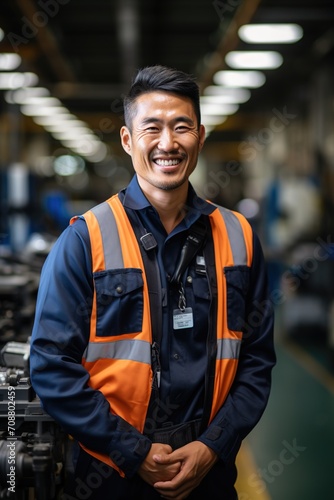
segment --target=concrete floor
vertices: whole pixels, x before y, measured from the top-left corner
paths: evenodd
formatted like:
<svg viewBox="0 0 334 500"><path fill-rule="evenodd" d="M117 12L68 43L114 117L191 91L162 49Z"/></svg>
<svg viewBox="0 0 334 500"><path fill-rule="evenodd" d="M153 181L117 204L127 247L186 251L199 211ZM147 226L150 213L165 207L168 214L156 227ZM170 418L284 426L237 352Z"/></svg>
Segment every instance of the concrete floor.
<svg viewBox="0 0 334 500"><path fill-rule="evenodd" d="M237 485L239 500L328 500L334 498L333 486L334 472L334 370L330 368L325 347L318 344L307 344L290 340L276 342L277 357L278 361L273 373L273 385L270 399L266 410L260 422L244 442L238 458L239 474Z"/></svg>

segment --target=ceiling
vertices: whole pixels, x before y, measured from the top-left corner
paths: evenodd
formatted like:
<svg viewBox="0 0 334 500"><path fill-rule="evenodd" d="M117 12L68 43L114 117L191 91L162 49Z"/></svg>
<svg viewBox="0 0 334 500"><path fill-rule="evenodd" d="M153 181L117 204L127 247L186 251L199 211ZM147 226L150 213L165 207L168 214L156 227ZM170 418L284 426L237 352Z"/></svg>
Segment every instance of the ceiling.
<svg viewBox="0 0 334 500"><path fill-rule="evenodd" d="M23 60L22 70L35 72L39 78L39 85L45 86L75 114L85 121L107 141L115 141L117 129L122 120L121 100L136 69L145 65L160 64L171 66L196 75L202 89L211 84L214 72L225 68L224 57L228 51L247 47L238 39L237 30L241 25L251 22L292 22L300 24L304 31L304 38L296 44L276 46L247 46L254 50L261 48L279 50L285 59L280 69L266 71L267 81L264 86L252 92L251 99L245 104L209 137L210 141L222 141L226 144L240 140L254 121L260 109L271 108L285 101L289 93L301 90L317 68L325 64L331 65L334 58L334 4L332 0L209 0L170 0L166 2L145 0L1 0L0 13L0 26L7 34L0 44L0 52L18 52ZM26 128L34 131L38 126L25 118Z"/></svg>

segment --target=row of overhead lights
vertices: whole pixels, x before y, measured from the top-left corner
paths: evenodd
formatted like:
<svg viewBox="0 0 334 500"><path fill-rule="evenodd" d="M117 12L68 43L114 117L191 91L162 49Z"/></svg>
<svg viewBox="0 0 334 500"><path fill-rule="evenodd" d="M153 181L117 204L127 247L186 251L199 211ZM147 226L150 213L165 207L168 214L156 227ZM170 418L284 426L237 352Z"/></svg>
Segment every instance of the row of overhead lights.
<svg viewBox="0 0 334 500"><path fill-rule="evenodd" d="M6 91L5 96L5 100L10 104L19 104L22 114L31 117L34 122L41 126L66 148L83 157L88 161L97 163L104 160L107 154L107 146L93 133L88 124L80 120L67 109L59 99L51 96L50 91L46 88L38 86L39 80L38 76L34 73L28 72L22 72L18 70L22 62L21 57L15 53L0 53L0 90ZM0 41L5 37L4 32L0 29Z"/></svg>
<svg viewBox="0 0 334 500"><path fill-rule="evenodd" d="M205 126L208 133L216 126L224 122L228 116L238 111L240 105L251 98L251 89L261 87L265 83L266 77L262 70L274 70L283 64L283 56L278 51L246 51L231 51L225 56L225 61L229 69L216 72L213 77L213 85L206 86L201 97L201 106L202 122ZM250 24L241 26L238 33L239 38L247 44L284 44L295 43L303 37L303 31L300 25L289 23L291 24Z"/></svg>
<svg viewBox="0 0 334 500"><path fill-rule="evenodd" d="M41 126L67 148L93 162L103 161L107 154L107 149L104 143L90 130L89 126L74 115L56 98L51 96L49 90L43 87L38 87L38 77L35 73L14 71L21 65L21 59L18 54L10 53L0 53L0 90L7 90L5 97L7 102L19 104L22 113L32 118L34 122ZM250 99L251 95L250 89L261 87L266 81L265 75L261 70L275 69L281 66L283 62L283 57L278 51L231 51L226 56L225 61L230 69L218 71L213 78L213 84L205 88L201 101L202 121L209 133L215 126L224 122L228 116L238 111L240 104ZM240 27L238 34L241 40L250 44L259 44L278 43L282 44L295 43L303 37L303 29L298 24L251 24ZM4 32L0 29L0 42L4 36Z"/></svg>

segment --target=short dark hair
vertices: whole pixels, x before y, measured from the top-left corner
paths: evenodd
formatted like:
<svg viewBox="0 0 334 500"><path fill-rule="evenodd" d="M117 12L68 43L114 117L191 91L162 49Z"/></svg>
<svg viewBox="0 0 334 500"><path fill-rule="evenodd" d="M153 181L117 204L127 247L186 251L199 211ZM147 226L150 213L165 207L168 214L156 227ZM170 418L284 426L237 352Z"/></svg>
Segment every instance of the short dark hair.
<svg viewBox="0 0 334 500"><path fill-rule="evenodd" d="M187 97L192 101L199 126L201 122L199 92L199 88L194 77L182 71L159 65L145 67L139 69L133 81L130 89L123 102L124 108L124 117L126 125L131 132L132 121L134 114L134 105L137 98L142 94L157 91L164 91Z"/></svg>

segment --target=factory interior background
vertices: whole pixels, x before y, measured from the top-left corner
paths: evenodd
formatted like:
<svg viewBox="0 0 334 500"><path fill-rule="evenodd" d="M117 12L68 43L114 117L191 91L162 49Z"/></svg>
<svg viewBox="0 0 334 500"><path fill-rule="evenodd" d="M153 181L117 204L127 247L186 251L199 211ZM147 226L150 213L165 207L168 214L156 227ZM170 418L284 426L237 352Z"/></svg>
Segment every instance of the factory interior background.
<svg viewBox="0 0 334 500"><path fill-rule="evenodd" d="M206 143L191 181L201 196L244 214L259 234L267 262L270 286L270 299L275 306L276 320L275 336L278 362L273 374L273 387L269 403L262 420L245 441L239 456L238 494L240 500L310 500L331 498L334 439L334 7L332 0L209 0L156 2L148 0L0 0L0 342L2 349L10 342L26 342L32 324L40 269L53 244L73 215L79 214L125 187L134 173L130 161L120 146L119 130L123 123L122 98L138 68L154 64L170 66L193 74L200 84L203 121L207 131Z"/></svg>

